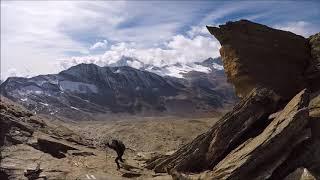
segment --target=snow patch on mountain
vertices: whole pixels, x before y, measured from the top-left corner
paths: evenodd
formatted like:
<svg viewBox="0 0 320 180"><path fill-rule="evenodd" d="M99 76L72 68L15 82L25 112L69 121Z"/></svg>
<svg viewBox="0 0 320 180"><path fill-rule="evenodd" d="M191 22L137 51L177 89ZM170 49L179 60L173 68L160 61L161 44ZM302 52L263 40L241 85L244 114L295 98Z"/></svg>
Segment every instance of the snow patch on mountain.
<svg viewBox="0 0 320 180"><path fill-rule="evenodd" d="M123 56L120 60L107 65L108 66L116 67L125 66L129 66L137 69L144 70L157 74L161 76L170 76L180 78L184 78L184 74L185 74L191 71L203 72L204 73L209 73L214 70L223 70L223 66L217 63L216 64L217 59L209 58L201 62L189 63L183 63L167 64L163 64L159 66L154 65L150 64L146 64L142 62L135 58ZM120 73L117 70L116 73Z"/></svg>
<svg viewBox="0 0 320 180"><path fill-rule="evenodd" d="M27 98L21 98L20 100L24 102L25 102L29 99Z"/></svg>
<svg viewBox="0 0 320 180"><path fill-rule="evenodd" d="M41 94L43 93L42 89L34 85L30 85L26 86L22 89L17 89L15 90L16 94L20 94L18 95L23 96L30 94Z"/></svg>
<svg viewBox="0 0 320 180"><path fill-rule="evenodd" d="M205 73L209 73L210 72L210 68L199 65L193 64L180 64L178 65L174 65L170 66L162 67L162 71L160 74L164 75L171 76L179 78L184 78L183 74L187 73L191 71L196 71ZM159 71L155 71L154 73L159 73ZM150 70L151 72L153 71L151 70Z"/></svg>
<svg viewBox="0 0 320 180"><path fill-rule="evenodd" d="M222 70L225 68L223 66L216 63L213 63L212 66L213 68L218 70Z"/></svg>
<svg viewBox="0 0 320 180"><path fill-rule="evenodd" d="M68 90L72 92L85 93L98 93L98 89L95 85L86 83L78 82L76 82L64 80L65 81L60 81L60 86L61 90Z"/></svg>
<svg viewBox="0 0 320 180"><path fill-rule="evenodd" d="M49 106L49 104L40 102L39 103L45 106Z"/></svg>
<svg viewBox="0 0 320 180"><path fill-rule="evenodd" d="M78 108L71 106L69 107L76 110L80 110Z"/></svg>

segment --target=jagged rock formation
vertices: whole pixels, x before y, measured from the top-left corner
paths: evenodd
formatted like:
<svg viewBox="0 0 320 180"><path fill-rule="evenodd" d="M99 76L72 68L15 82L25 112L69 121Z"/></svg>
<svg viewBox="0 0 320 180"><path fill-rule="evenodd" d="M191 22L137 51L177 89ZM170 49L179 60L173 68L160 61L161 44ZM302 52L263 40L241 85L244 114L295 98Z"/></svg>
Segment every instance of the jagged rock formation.
<svg viewBox="0 0 320 180"><path fill-rule="evenodd" d="M294 147L311 136L311 130L306 128L308 121L308 111L307 107L309 102L309 94L304 90L294 97L286 106L264 130L261 134L247 141L240 145L231 152L218 164L214 168L211 176L220 179L265 179L269 178L274 170L282 163L291 152Z"/></svg>
<svg viewBox="0 0 320 180"><path fill-rule="evenodd" d="M208 30L218 39L222 46L220 52L228 79L235 87L237 94L241 97L245 96L255 87L259 85L269 88L285 98L289 99L296 94L306 86L304 74L311 58L308 40L301 36L296 35L290 32L273 29L264 25L258 24L245 20L241 20L236 22L229 22L218 27L208 27Z"/></svg>
<svg viewBox="0 0 320 180"><path fill-rule="evenodd" d="M198 172L204 170L213 168L220 160L234 148L250 137L253 136L261 130L265 124L268 124L268 115L276 110L279 101L279 97L271 91L264 89L255 89L230 112L228 113L216 124L207 132L199 136L192 142L181 148L168 158L168 157L160 158L148 164L147 168L153 169L157 172L165 172L169 169L174 169L178 171L190 172Z"/></svg>
<svg viewBox="0 0 320 180"><path fill-rule="evenodd" d="M175 172L174 177L180 176L179 172L203 172L196 175L191 175L187 178L204 179L270 179L274 180L283 179L291 173L302 167L307 169L315 178L320 178L320 152L319 148L320 142L320 137L319 133L320 127L319 104L320 90L315 79L319 78L319 71L314 63L319 47L316 42L317 35L310 38L313 42L289 32L277 30L245 20L235 22L229 22L225 25L221 25L220 28L208 27L209 31L216 36L222 45L220 51L228 78L234 85L239 95L243 98L236 106L205 133L200 135L191 142L183 146L172 155L158 157L148 161L147 168L153 169L157 172Z"/></svg>

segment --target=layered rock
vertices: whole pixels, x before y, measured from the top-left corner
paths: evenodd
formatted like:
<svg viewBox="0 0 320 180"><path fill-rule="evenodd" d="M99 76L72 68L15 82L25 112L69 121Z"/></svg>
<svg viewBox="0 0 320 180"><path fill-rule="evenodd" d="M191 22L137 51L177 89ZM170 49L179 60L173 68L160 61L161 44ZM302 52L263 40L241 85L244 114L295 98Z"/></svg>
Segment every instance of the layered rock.
<svg viewBox="0 0 320 180"><path fill-rule="evenodd" d="M234 107L232 111L228 113L208 131L205 133L200 135L190 143L184 146L172 155L159 158L149 162L147 168L153 169L157 172L165 172L169 170L188 172L197 172L213 168L220 161L231 151L247 139L255 136L260 133L269 122L268 115L272 113L277 109L279 98L275 93L264 88L253 89L250 94Z"/></svg>
<svg viewBox="0 0 320 180"><path fill-rule="evenodd" d="M226 156L214 169L210 177L214 177L220 179L266 179L270 177L275 169L286 160L293 149L295 147L302 142L311 137L311 130L306 128L308 121L308 110L307 108L309 100L308 93L302 91L294 97L271 123L266 127L262 133L252 139L249 139L244 143L239 146Z"/></svg>
<svg viewBox="0 0 320 180"><path fill-rule="evenodd" d="M218 27L207 27L211 34L217 38L222 46L220 52L228 79L235 87L237 94L241 97L245 96L255 87L259 85L269 88L273 90L285 99L290 99L306 86L306 78L304 75L310 63L311 55L308 40L301 36L285 31L275 29L245 20L241 20L234 22L229 22Z"/></svg>

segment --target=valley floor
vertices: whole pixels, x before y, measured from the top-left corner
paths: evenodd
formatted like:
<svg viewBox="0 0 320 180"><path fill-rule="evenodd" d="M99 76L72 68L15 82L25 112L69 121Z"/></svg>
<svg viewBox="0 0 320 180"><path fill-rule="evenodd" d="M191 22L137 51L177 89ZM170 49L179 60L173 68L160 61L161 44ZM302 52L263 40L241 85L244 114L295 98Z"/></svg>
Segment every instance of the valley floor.
<svg viewBox="0 0 320 180"><path fill-rule="evenodd" d="M95 146L100 147L93 153L97 155L95 156L82 157L82 160L77 160L79 166L83 166L83 170L70 176L73 178L77 177L81 179L123 179L127 178L146 179L172 179L170 175L166 174L156 174L152 171L147 170L143 168L145 160L160 154L171 154L181 146L191 141L198 135L204 132L216 122L218 118L185 119L165 118L156 119L154 118L145 118L140 120L127 120L107 122L96 122L64 123L63 126L65 126L89 140L93 142ZM116 165L114 161L116 154L113 150L103 148L102 143L113 138L118 139L124 142L127 148L124 157L126 166L129 165L139 168L125 167L119 171L116 170Z"/></svg>
<svg viewBox="0 0 320 180"><path fill-rule="evenodd" d="M71 123L64 123L63 125L74 131L76 133L92 141L95 145L99 145L104 141L114 138L123 141L127 148L134 151L141 152L155 152L162 153L175 150L179 147L194 139L198 135L208 130L219 118L213 118L179 119L172 117L161 117L159 118L142 118L139 120L133 120L105 121L90 121Z"/></svg>
<svg viewBox="0 0 320 180"><path fill-rule="evenodd" d="M3 144L1 148L0 175L0 179L27 179L26 174L30 171L30 176L34 176L33 179L68 179L86 180L91 179L125 179L129 178L138 179L172 179L171 175L158 173L145 169L144 167L146 160L159 155L167 155L171 154L180 147L194 139L196 136L208 130L219 118L178 119L171 117L147 118L105 121L94 121L64 122L54 119L48 120L48 117L39 115L34 116L32 113L26 111L20 106L4 98L1 98L1 113L2 119L1 124L4 135ZM121 169L117 170L115 162L116 153L113 151L104 147L103 143L114 138L123 141L127 148L123 157L125 161L122 165Z"/></svg>

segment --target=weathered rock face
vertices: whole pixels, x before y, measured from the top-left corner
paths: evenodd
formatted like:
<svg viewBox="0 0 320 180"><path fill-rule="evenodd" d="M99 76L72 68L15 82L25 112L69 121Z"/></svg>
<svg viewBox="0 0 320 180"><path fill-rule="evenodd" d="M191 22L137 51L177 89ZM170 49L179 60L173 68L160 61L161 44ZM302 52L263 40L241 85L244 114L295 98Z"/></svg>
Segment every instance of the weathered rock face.
<svg viewBox="0 0 320 180"><path fill-rule="evenodd" d="M0 107L0 180L13 179L66 179L66 173L72 171L70 165L64 158L78 158L74 156L95 155L91 152L87 152L82 150L86 146L82 146L87 143L73 132L60 128L59 131L51 124L47 124L44 120L37 116L35 116L31 113L23 108L11 102L7 99L1 96ZM74 153L67 154L72 151Z"/></svg>
<svg viewBox="0 0 320 180"><path fill-rule="evenodd" d="M307 169L303 168L298 168L298 169L286 177L284 180L316 180L314 176L311 174L310 173Z"/></svg>
<svg viewBox="0 0 320 180"><path fill-rule="evenodd" d="M147 168L153 169L157 172L165 172L171 170L186 172L197 172L213 168L221 160L231 151L246 140L259 134L270 121L268 119L268 115L276 111L279 100L279 96L272 92L264 88L259 88L254 90L228 113L216 124L211 129L205 133L200 135L190 143L186 145L170 156L166 156L149 162Z"/></svg>
<svg viewBox="0 0 320 180"><path fill-rule="evenodd" d="M311 49L311 53L313 60L314 63L318 70L320 70L320 33L318 33L309 37L309 42Z"/></svg>
<svg viewBox="0 0 320 180"><path fill-rule="evenodd" d="M310 112L310 116L316 118L320 118L320 90L311 94L311 98L309 106Z"/></svg>
<svg viewBox="0 0 320 180"><path fill-rule="evenodd" d="M259 85L272 89L281 96L286 99L290 99L305 87L305 79L304 74L311 58L310 50L308 40L302 37L289 32L273 29L264 25L258 24L245 20L241 20L236 22L229 22L218 27L207 27L211 34L218 39L222 46L220 50L228 80L234 85L238 96L243 97L247 95L253 88Z"/></svg>
<svg viewBox="0 0 320 180"><path fill-rule="evenodd" d="M248 140L244 143L236 148L217 165L210 176L219 179L266 179L270 177L275 169L283 162L285 161L287 157L291 152L293 148L303 141L311 137L311 130L305 128L308 122L308 110L307 108L309 100L308 93L302 91L292 99L273 121L267 126L263 132L254 138Z"/></svg>
<svg viewBox="0 0 320 180"><path fill-rule="evenodd" d="M308 82L308 84L312 90L319 90L320 88L320 83L317 82L320 82L320 33L316 33L318 34L313 35L308 38L311 51L311 55L312 57L310 66L308 68L307 76L309 84Z"/></svg>

